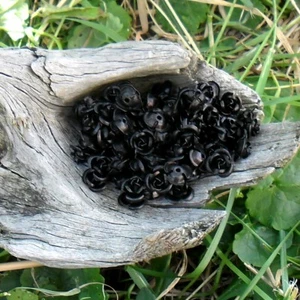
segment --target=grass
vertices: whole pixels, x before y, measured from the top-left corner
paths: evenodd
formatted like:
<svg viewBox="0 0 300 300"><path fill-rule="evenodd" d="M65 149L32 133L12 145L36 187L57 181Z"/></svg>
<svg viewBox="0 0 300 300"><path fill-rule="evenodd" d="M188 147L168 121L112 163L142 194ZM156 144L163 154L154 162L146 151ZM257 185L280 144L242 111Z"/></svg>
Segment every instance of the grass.
<svg viewBox="0 0 300 300"><path fill-rule="evenodd" d="M300 176L295 170L299 169L300 158L298 154L289 165L250 189L232 189L229 193L215 194L208 208L226 208L228 214L216 231L207 237L201 246L185 251L131 266L109 269L60 270L37 266L29 262L19 262L4 250L0 251L0 298L12 300L17 299L45 299L45 295L62 299L230 299L300 299L296 282L300 277L300 241L299 206ZM11 1L11 6L6 7L0 6L0 47L41 47L49 49L62 49L80 47L100 47L106 44L129 39L164 38L181 43L185 47L197 53L198 57L217 67L222 68L253 89L261 96L265 106L265 122L300 121L300 10L299 1L253 0L204 0L180 1L163 0L131 1L65 0L42 2L41 1ZM283 191L282 187L288 188L290 193L284 195L288 205L280 211L273 209ZM269 204L269 212L261 212L254 210L258 195ZM142 27L138 19L149 21L149 32L140 34ZM272 221L266 220L265 214L272 215ZM289 224L281 223L277 220L290 220ZM5 19L9 11L14 18ZM138 5L144 8L139 10L142 15L137 15ZM80 283L71 280L80 277ZM295 207L298 211L298 219L295 215Z"/></svg>

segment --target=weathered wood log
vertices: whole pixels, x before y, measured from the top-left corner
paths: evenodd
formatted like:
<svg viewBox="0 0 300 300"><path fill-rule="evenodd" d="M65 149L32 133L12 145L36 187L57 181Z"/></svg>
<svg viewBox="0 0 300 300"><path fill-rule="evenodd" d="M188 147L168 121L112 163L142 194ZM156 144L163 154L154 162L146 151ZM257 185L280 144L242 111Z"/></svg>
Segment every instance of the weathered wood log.
<svg viewBox="0 0 300 300"><path fill-rule="evenodd" d="M195 56L176 44L162 41L149 42L126 42L107 46L100 49L87 49L60 51L49 51L38 49L0 49L0 246L18 257L39 261L47 265L57 267L81 267L92 266L106 267L146 260L175 251L192 247L200 244L204 236L219 224L225 212L200 209L206 202L212 190L253 184L285 163L299 148L300 123L271 124L262 126L261 134L252 141L253 153L249 158L237 162L233 174L227 178L209 177L194 185L196 195L192 201L175 205L167 200L156 201L138 211L131 211L118 205L116 200L118 192L111 186L101 194L92 193L82 182L81 177L84 168L75 164L70 156L70 144L75 144L78 139L78 129L72 114L72 104L83 96L95 92L111 82L127 79L145 90L149 85L167 78L182 86L198 81L216 80L222 89L236 92L246 106L255 108L260 116L262 110L261 101L257 94L225 73L197 60Z"/></svg>

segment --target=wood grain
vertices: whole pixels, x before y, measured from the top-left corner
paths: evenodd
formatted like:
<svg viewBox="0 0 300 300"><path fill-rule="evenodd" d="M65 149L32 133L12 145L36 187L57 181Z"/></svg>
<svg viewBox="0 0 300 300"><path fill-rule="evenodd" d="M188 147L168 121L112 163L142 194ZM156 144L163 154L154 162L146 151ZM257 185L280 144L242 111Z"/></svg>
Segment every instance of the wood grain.
<svg viewBox="0 0 300 300"><path fill-rule="evenodd" d="M165 200L153 201L141 210L131 211L119 206L116 200L118 193L111 185L101 194L92 193L82 182L81 177L84 167L75 164L70 156L70 145L77 143L79 132L72 113L72 104L86 94L95 93L109 83L121 80L130 80L142 89L167 77L180 85L192 84L197 81L217 80L224 91L233 89L248 107L253 107L262 118L262 103L257 94L225 73L197 60L195 56L178 45L163 41L127 42L111 45L98 49L84 49L61 51L50 51L39 49L0 49L0 96L0 246L16 256L40 262L53 267L110 267L149 259L175 251L199 245L205 235L216 227L225 215L223 211L200 209L209 199L211 190L227 189L233 186L249 186L286 163L299 148L300 123L271 124L262 126L261 134L252 141L253 153L248 159L237 162L233 173L229 178L207 177L195 185L195 197L191 202L174 204Z"/></svg>

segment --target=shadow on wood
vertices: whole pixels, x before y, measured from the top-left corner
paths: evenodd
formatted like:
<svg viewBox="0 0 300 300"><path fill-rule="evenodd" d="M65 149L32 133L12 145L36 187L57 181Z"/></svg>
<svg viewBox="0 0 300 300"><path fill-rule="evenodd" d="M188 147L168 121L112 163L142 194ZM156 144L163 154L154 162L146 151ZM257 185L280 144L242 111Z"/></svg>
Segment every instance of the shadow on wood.
<svg viewBox="0 0 300 300"><path fill-rule="evenodd" d="M151 205L137 211L131 211L119 206L116 200L118 192L110 187L100 194L93 193L83 184L81 178L83 167L75 164L70 156L70 144L75 144L78 139L78 129L72 114L72 104L81 97L94 92L112 82L127 79L145 90L149 85L167 78L182 86L198 81L216 80L224 91L229 90L238 94L246 107L254 107L262 117L262 104L257 94L225 73L198 61L196 57L176 44L162 41L148 42L127 42L109 45L100 49L88 49L57 51L49 51L38 49L1 49L0 102L0 246L19 257L35 260L54 267L110 267L149 259L179 250L193 247L201 243L204 236L216 227L224 216L226 212L200 209L207 201L212 190L253 184L259 179L269 174L288 161L299 148L300 123L271 124L262 126L261 134L252 141L253 153L248 159L237 162L233 174L227 178L211 177L204 179L194 186L196 195L192 201L175 205L167 200L153 201Z"/></svg>

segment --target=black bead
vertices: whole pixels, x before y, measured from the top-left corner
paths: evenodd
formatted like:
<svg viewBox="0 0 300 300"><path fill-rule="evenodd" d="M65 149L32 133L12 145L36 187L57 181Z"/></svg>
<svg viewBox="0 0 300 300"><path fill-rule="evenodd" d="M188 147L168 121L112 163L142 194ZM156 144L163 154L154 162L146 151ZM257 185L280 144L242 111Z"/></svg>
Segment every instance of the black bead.
<svg viewBox="0 0 300 300"><path fill-rule="evenodd" d="M107 183L112 182L120 192L118 199L119 204L130 209L139 209L149 200L164 197L175 201L192 199L194 193L190 183L210 175L228 176L232 173L235 161L250 156L251 148L249 139L259 133L260 125L254 110L244 108L239 97L230 91L223 92L215 81L201 82L191 86L178 88L170 81L154 84L148 92L140 93L129 81L109 85L98 96L87 96L75 106L74 111L81 127L81 134L78 145L71 147L71 155L75 162L88 165L82 177L84 183L94 192L100 192L105 188Z"/></svg>

